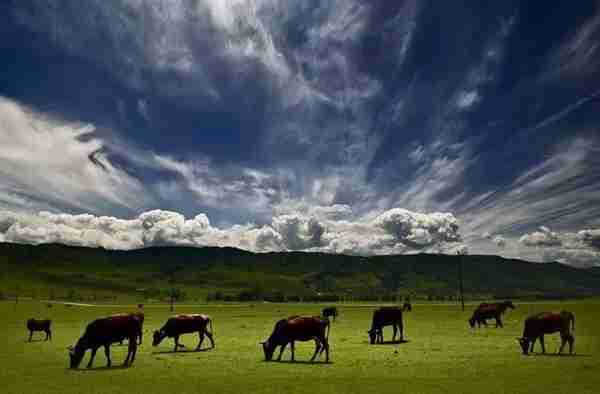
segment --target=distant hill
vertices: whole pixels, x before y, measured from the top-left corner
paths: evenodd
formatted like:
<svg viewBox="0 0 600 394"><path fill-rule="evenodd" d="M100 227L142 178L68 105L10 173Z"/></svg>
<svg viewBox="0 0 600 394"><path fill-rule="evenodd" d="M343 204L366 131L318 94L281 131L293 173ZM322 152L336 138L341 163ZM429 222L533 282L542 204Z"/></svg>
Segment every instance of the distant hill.
<svg viewBox="0 0 600 394"><path fill-rule="evenodd" d="M140 299L165 297L166 290L172 287L183 290L189 298L266 299L272 300L291 299L315 300L354 299L393 299L398 295L437 299L455 297L458 283L459 256L422 254L363 257L316 253L290 252L257 254L233 248L219 248L157 247L128 251L115 251L50 244L36 246L4 243L0 243L0 292L5 295L18 292L30 296L79 298L120 296L136 297ZM462 256L465 293L469 296L504 297L568 297L600 295L600 269L583 270L556 263L539 264L487 255Z"/></svg>

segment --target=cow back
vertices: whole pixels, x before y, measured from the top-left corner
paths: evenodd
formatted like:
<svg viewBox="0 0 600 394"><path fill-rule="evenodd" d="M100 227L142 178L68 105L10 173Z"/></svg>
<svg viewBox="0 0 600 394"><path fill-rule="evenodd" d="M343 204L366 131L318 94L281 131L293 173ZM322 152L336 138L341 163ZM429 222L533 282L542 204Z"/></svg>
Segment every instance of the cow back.
<svg viewBox="0 0 600 394"><path fill-rule="evenodd" d="M569 331L569 320L565 319L565 317L558 313L548 312L543 312L526 318L523 336L530 338L545 334L549 334L565 330Z"/></svg>
<svg viewBox="0 0 600 394"><path fill-rule="evenodd" d="M402 322L402 310L397 307L383 307L374 311L372 324L372 328L381 327L388 325L398 324Z"/></svg>
<svg viewBox="0 0 600 394"><path fill-rule="evenodd" d="M88 325L83 336L80 340L84 340L87 345L97 345L108 344L120 341L125 338L135 338L139 332L140 326L139 320L134 316L130 314L119 314L95 320Z"/></svg>
<svg viewBox="0 0 600 394"><path fill-rule="evenodd" d="M162 330L169 336L177 335L196 332L204 330L210 320L209 316L201 314L187 314L185 315L177 315L169 318Z"/></svg>
<svg viewBox="0 0 600 394"><path fill-rule="evenodd" d="M281 320L277 322L273 333L269 339L278 343L294 340L301 341L306 341L315 338L323 338L325 335L325 330L329 323L328 321L317 317L292 317L292 318Z"/></svg>
<svg viewBox="0 0 600 394"><path fill-rule="evenodd" d="M28 330L33 331L40 331L47 330L49 329L51 324L51 320L37 320L32 318L27 320L27 324L26 325Z"/></svg>

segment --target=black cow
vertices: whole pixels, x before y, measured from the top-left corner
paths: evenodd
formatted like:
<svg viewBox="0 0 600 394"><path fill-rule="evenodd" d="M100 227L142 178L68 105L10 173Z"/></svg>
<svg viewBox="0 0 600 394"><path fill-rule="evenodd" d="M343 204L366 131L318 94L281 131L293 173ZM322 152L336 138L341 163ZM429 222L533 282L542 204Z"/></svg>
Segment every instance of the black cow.
<svg viewBox="0 0 600 394"><path fill-rule="evenodd" d="M307 317L293 316L286 319L281 319L276 323L272 333L266 341L261 343L266 360L270 361L277 347L280 346L280 352L277 361L281 360L282 354L288 343L291 345L291 360L295 362L295 341L304 341L315 340L315 350L313 355L310 360L312 363L324 350L326 355L326 362L329 362L329 345L328 340L330 324L329 320L319 316Z"/></svg>
<svg viewBox="0 0 600 394"><path fill-rule="evenodd" d="M77 368L81 362L87 350L91 348L91 356L86 368L91 367L97 351L100 346L104 347L108 367L111 367L110 348L110 344L120 342L123 338L127 338L129 342L128 353L123 365L126 366L133 364L137 350L137 338L140 328L140 322L136 316L132 314L119 314L95 320L88 325L83 335L78 341L75 347L69 347L70 363L70 368Z"/></svg>
<svg viewBox="0 0 600 394"><path fill-rule="evenodd" d="M403 333L402 309L395 307L383 307L374 311L373 315L371 328L368 332L371 344L379 343L383 343L383 327L391 325L393 326L393 336L392 341L395 340L398 328L400 332L400 341L404 340Z"/></svg>
<svg viewBox="0 0 600 394"><path fill-rule="evenodd" d="M545 353L544 335L559 332L561 339L561 345L557 354L561 354L566 343L569 342L569 353L572 354L573 346L575 339L573 334L575 330L575 317L573 313L566 311L562 311L559 313L554 313L544 312L531 316L525 320L524 329L522 337L518 339L523 354L526 355L530 352L533 352L536 340L539 338L542 349L542 353Z"/></svg>
<svg viewBox="0 0 600 394"><path fill-rule="evenodd" d="M337 316L338 316L338 311L336 307L332 306L333 307L327 307L322 310L322 316L326 318L332 317L333 319L333 321L335 321Z"/></svg>
<svg viewBox="0 0 600 394"><path fill-rule="evenodd" d="M153 346L157 346L165 337L174 338L174 352L177 352L178 348L184 346L179 344L179 337L183 334L198 332L199 336L199 342L196 349L200 351L205 335L208 337L211 343L211 348L215 347L213 336L212 320L209 316L202 314L183 314L170 317L160 330L155 331L153 335ZM210 330L208 330L208 326L210 326Z"/></svg>
<svg viewBox="0 0 600 394"><path fill-rule="evenodd" d="M27 320L26 326L29 332L29 337L28 341L31 342L34 331L41 331L45 332L46 336L45 341L51 340L52 336L51 327L51 320L38 320L31 318Z"/></svg>
<svg viewBox="0 0 600 394"><path fill-rule="evenodd" d="M496 303L482 303L476 308L468 322L473 329L477 323L478 328L483 324L483 325L487 326L487 319L492 319L492 318L496 320L496 327L503 327L501 317L505 312L507 308L514 309L515 307L511 300L502 302Z"/></svg>

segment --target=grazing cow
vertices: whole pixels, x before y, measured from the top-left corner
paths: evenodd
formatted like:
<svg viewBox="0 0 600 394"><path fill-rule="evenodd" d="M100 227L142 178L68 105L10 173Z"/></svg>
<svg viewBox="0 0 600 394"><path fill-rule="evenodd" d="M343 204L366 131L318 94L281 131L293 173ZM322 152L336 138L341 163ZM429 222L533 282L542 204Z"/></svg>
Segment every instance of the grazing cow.
<svg viewBox="0 0 600 394"><path fill-rule="evenodd" d="M293 316L286 319L281 319L276 323L272 333L266 341L261 343L266 361L271 361L277 346L281 346L277 361L281 360L282 354L288 343L291 345L291 360L295 362L295 341L304 341L315 340L315 350L313 355L310 360L312 363L325 349L326 358L326 362L329 362L329 345L328 340L330 324L329 320L319 317L321 316L307 317Z"/></svg>
<svg viewBox="0 0 600 394"><path fill-rule="evenodd" d="M338 311L336 307L327 307L322 310L322 316L329 319L329 317L333 317L333 321L335 321L337 316L338 316Z"/></svg>
<svg viewBox="0 0 600 394"><path fill-rule="evenodd" d="M400 332L400 341L404 340L403 333L402 309L395 307L383 307L374 311L373 315L371 328L368 332L371 344L379 343L383 343L383 327L391 325L393 326L393 336L392 341L395 340L398 328Z"/></svg>
<svg viewBox="0 0 600 394"><path fill-rule="evenodd" d="M213 336L212 320L209 316L202 314L182 314L170 317L160 330L155 331L153 335L153 346L157 346L165 337L174 338L175 343L174 348L174 352L177 352L178 348L184 346L179 344L179 337L183 334L198 332L199 336L199 342L196 350L200 350L205 335L208 337L211 343L211 348L215 347ZM210 326L210 330L208 330L208 326Z"/></svg>
<svg viewBox="0 0 600 394"><path fill-rule="evenodd" d="M473 329L477 323L478 328L482 325L488 326L486 320L494 318L496 321L496 327L503 327L501 317L505 312L507 308L513 309L515 308L514 304L510 301L506 301L498 303L482 303L476 308L468 322Z"/></svg>
<svg viewBox="0 0 600 394"><path fill-rule="evenodd" d="M77 368L81 362L87 350L91 348L91 356L86 368L91 367L98 348L102 346L104 347L108 367L111 367L110 350L110 345L120 341L124 338L127 338L129 343L128 353L123 365L125 366L133 364L137 349L137 339L140 329L140 321L134 314L119 314L95 320L88 325L83 335L78 341L75 347L69 347L70 363L70 368Z"/></svg>
<svg viewBox="0 0 600 394"><path fill-rule="evenodd" d="M142 312L134 312L130 314L138 318L140 324L138 336L138 345L142 345L143 333L143 325L145 317L144 313ZM120 341L121 346L122 345L125 338Z"/></svg>
<svg viewBox="0 0 600 394"><path fill-rule="evenodd" d="M573 313L566 311L562 311L559 313L554 313L544 312L531 316L527 318L524 325L524 329L522 337L518 339L523 354L526 355L534 350L535 341L539 338L542 349L542 353L545 353L544 334L549 334L559 332L561 339L561 345L557 354L561 354L566 343L569 342L569 353L572 354L573 346L575 339L573 334L575 330L575 318Z"/></svg>
<svg viewBox="0 0 600 394"><path fill-rule="evenodd" d="M27 320L26 326L29 331L29 337L28 341L31 342L34 331L41 331L45 332L46 336L45 341L51 340L52 336L51 327L51 320L38 320L31 318Z"/></svg>

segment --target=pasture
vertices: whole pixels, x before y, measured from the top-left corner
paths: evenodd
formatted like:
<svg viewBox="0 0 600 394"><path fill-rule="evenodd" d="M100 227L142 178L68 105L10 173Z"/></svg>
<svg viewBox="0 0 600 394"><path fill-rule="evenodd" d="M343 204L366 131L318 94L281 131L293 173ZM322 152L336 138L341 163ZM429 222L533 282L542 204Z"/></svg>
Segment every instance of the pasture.
<svg viewBox="0 0 600 394"><path fill-rule="evenodd" d="M172 353L172 340L166 340L157 348L151 346L152 330L159 328L171 314L166 305L145 305L144 343L132 368L120 368L127 352L127 346L112 345L113 368L107 369L103 351L99 350L92 369L69 370L66 346L74 344L91 320L114 313L134 311L136 306L66 306L55 303L51 309L41 302L20 302L15 310L12 302L0 302L0 329L3 345L0 351L0 380L2 393L162 393L366 393L502 393L596 393L600 384L600 302L590 301L555 303L516 303L517 308L504 315L505 328L470 329L467 322L474 305L467 305L465 313L456 305L415 304L412 312L405 312L404 319L406 343L370 345L366 334L375 305L338 305L340 316L332 325L330 337L331 363L307 363L314 348L314 343L296 343L296 363L289 363L289 349L284 353L283 362L265 362L258 342L267 338L276 320L294 314L318 315L323 305L307 304L281 304L177 305L175 313L208 313L214 320L216 350L193 352L198 340L196 335L183 336L181 341L187 348L178 353ZM516 340L521 334L525 317L537 311L571 310L576 316L576 356L557 357L558 335L546 336L547 355L522 356ZM44 343L42 333L35 333L33 343L28 343L25 322L30 317L53 319L53 341ZM384 330L386 342L391 338L391 327ZM81 366L88 361L89 352Z"/></svg>

